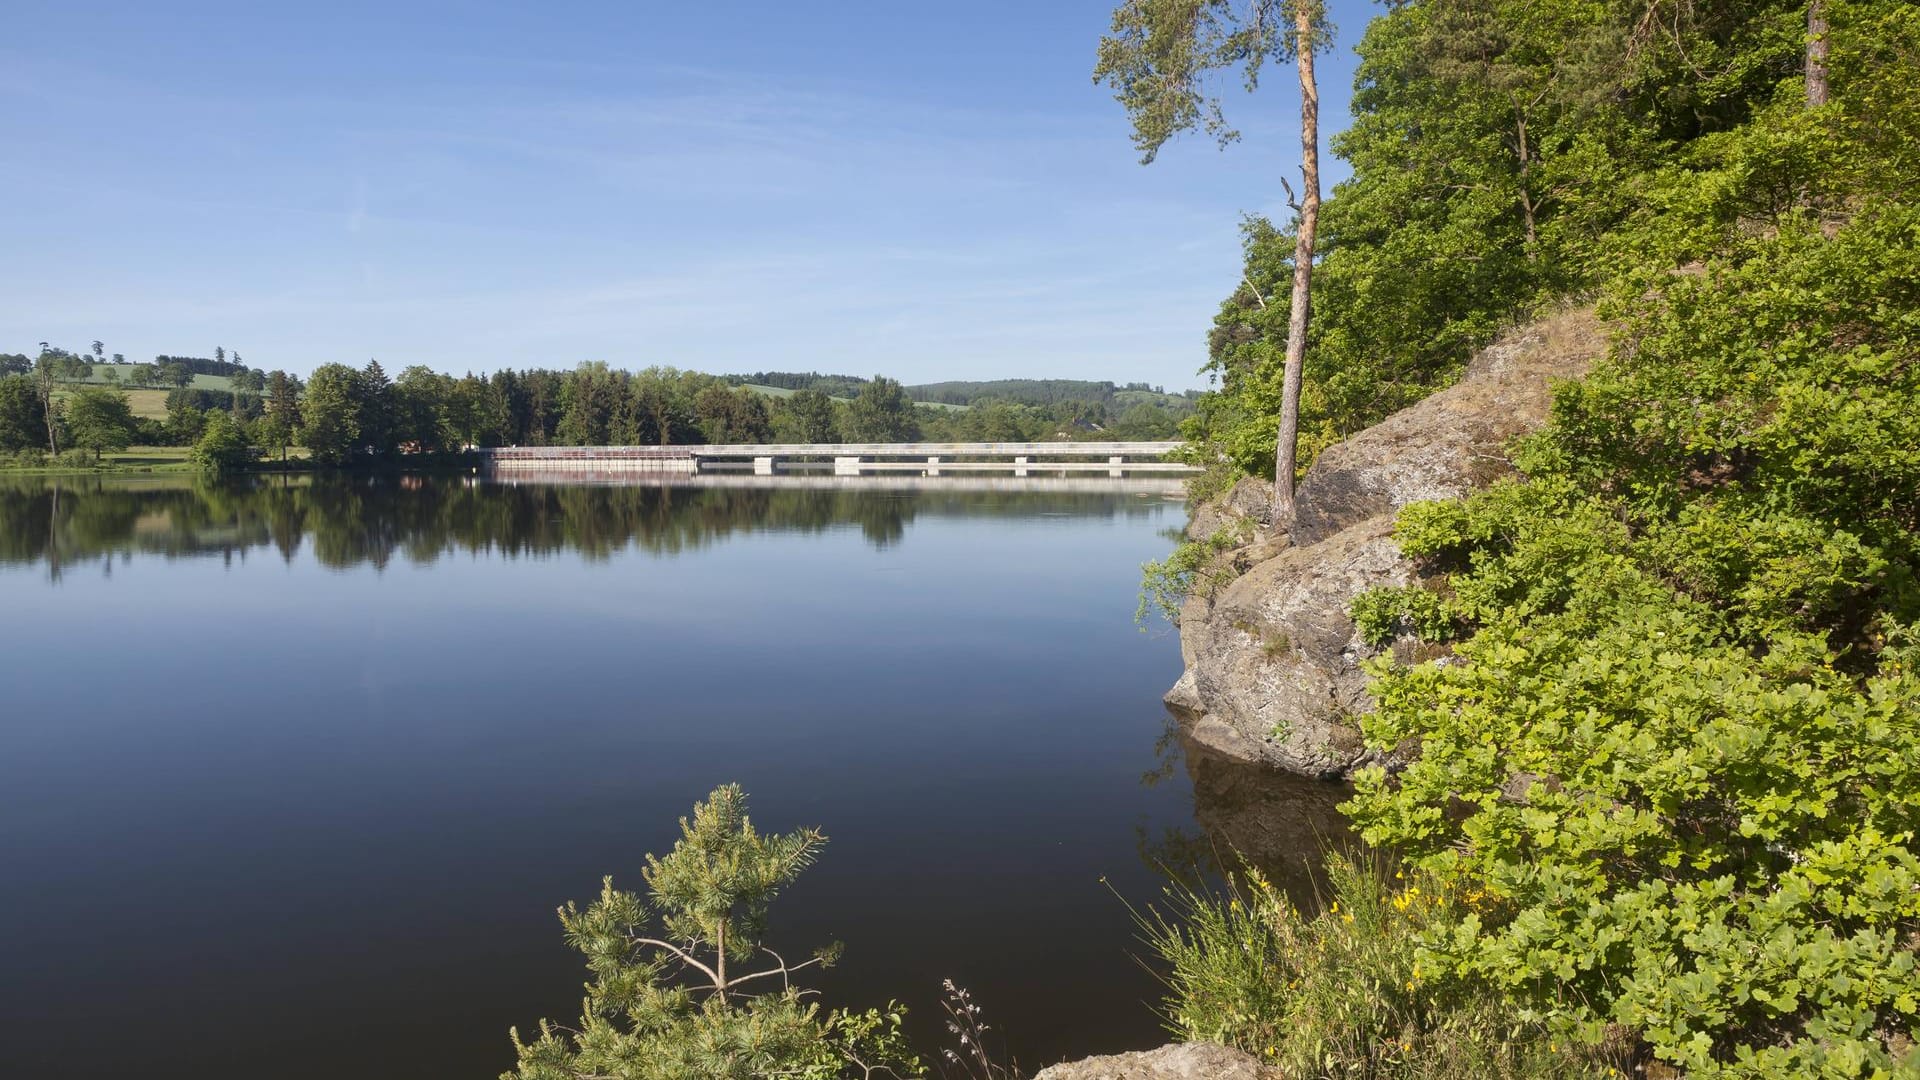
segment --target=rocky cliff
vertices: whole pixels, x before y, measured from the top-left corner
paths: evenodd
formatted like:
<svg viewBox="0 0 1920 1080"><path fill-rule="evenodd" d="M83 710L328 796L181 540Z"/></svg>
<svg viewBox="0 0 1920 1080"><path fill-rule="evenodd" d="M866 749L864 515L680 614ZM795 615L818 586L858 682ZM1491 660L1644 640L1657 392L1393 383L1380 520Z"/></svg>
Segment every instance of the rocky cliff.
<svg viewBox="0 0 1920 1080"><path fill-rule="evenodd" d="M1513 437L1545 423L1555 381L1580 376L1605 349L1605 333L1589 311L1575 309L1521 328L1479 353L1456 384L1322 452L1299 484L1295 527L1290 536L1269 527L1266 484L1247 480L1217 504L1196 509L1190 535L1208 534L1236 519L1251 520L1250 541L1221 560L1241 572L1232 581L1188 600L1179 623L1186 670L1165 699L1193 741L1230 757L1309 775L1338 776L1369 762L1355 717L1371 707L1361 663L1379 652L1360 641L1347 609L1356 595L1375 586L1414 584L1419 571L1400 555L1391 535L1394 513L1411 502L1461 497L1512 469L1503 451ZM1392 646L1411 655L1411 640Z"/></svg>

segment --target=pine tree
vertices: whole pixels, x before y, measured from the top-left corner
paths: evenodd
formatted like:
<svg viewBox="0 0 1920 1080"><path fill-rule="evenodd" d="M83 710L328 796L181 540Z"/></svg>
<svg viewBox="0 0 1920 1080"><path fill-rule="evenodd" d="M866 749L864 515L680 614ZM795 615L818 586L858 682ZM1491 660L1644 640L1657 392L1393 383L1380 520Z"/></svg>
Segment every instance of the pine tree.
<svg viewBox="0 0 1920 1080"><path fill-rule="evenodd" d="M1297 197L1288 181L1281 182L1297 215L1290 308L1275 458L1275 525L1292 528L1300 404L1310 315L1310 295L1321 194L1318 159L1318 93L1313 56L1332 40L1321 0L1252 0L1242 13L1230 0L1125 0L1114 12L1111 34L1101 40L1094 78L1110 85L1132 121L1134 143L1142 152L1142 163L1151 163L1164 144L1177 134L1199 126L1225 146L1240 136L1226 121L1218 98L1208 94L1208 82L1218 68L1241 67L1247 89L1252 89L1268 59L1294 62L1301 91L1302 191Z"/></svg>
<svg viewBox="0 0 1920 1080"><path fill-rule="evenodd" d="M682 837L666 857L648 856L642 874L649 896L618 890L607 877L601 896L584 910L571 903L558 912L569 942L583 953L594 976L577 1029L544 1022L531 1042L512 1032L519 1066L502 1080L581 1080L590 1076L631 1080L746 1080L773 1075L818 1078L921 1074L899 1030L905 1012L896 1005L861 1013L821 1012L791 981L805 968L829 966L840 954L837 943L792 966L763 943L768 906L813 861L826 839L816 828L763 837L746 817L746 794L735 784L716 788L681 824ZM736 965L764 954L768 964L742 974ZM658 930L647 928L657 913Z"/></svg>

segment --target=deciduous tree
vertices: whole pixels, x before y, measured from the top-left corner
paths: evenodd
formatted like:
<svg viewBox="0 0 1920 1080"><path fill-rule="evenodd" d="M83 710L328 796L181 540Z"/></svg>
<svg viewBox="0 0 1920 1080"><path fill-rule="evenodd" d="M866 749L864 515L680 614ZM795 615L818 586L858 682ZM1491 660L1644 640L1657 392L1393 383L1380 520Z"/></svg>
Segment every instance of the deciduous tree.
<svg viewBox="0 0 1920 1080"><path fill-rule="evenodd" d="M309 449L317 462L330 465L344 464L351 459L360 441L359 408L355 393L360 374L342 364L325 364L316 369L308 380L300 411L303 417L301 440Z"/></svg>
<svg viewBox="0 0 1920 1080"><path fill-rule="evenodd" d="M883 376L877 376L864 386L849 407L848 422L848 436L853 441L878 443L911 441L917 434L912 402L899 382Z"/></svg>
<svg viewBox="0 0 1920 1080"><path fill-rule="evenodd" d="M127 395L117 389L105 387L82 387L72 391L65 404L66 422L71 441L75 446L97 452L119 451L126 448L133 440L136 424Z"/></svg>

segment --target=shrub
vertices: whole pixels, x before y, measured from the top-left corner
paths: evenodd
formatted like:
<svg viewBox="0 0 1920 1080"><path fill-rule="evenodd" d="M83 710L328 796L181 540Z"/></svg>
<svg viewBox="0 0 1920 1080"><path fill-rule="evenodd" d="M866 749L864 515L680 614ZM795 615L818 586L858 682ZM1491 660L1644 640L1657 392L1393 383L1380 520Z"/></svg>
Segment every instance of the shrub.
<svg viewBox="0 0 1920 1080"><path fill-rule="evenodd" d="M1378 711L1362 723L1372 746L1419 743L1420 758L1402 773L1363 772L1351 810L1368 840L1401 850L1450 890L1484 893L1484 903L1426 937L1425 961L1455 977L1495 984L1562 1034L1595 1038L1611 1023L1639 1030L1658 1055L1699 1077L1890 1076L1920 1031L1920 542L1920 363L1920 209L1879 206L1829 237L1810 217L1790 217L1690 276L1640 275L1616 303L1628 316L1623 346L1586 381L1558 395L1551 425L1518 453L1526 480L1502 483L1462 504L1407 508L1398 527L1403 550L1447 574L1453 611L1472 629L1455 665L1376 666Z"/></svg>
<svg viewBox="0 0 1920 1080"><path fill-rule="evenodd" d="M1143 626L1150 613L1157 612L1169 622L1177 624L1182 606L1190 595L1207 596L1220 585L1232 580L1237 571L1222 557L1244 542L1251 525L1245 518L1235 523L1223 526L1203 541L1182 541L1165 560L1147 562L1142 565L1142 583L1134 619Z"/></svg>
<svg viewBox="0 0 1920 1080"><path fill-rule="evenodd" d="M1247 872L1223 895L1182 888L1170 890L1171 913L1150 912L1141 920L1145 938L1167 966L1169 1028L1181 1039L1221 1042L1256 1054L1291 1076L1483 1080L1530 1077L1576 1078L1618 1075L1609 1055L1556 1038L1541 1025L1508 1006L1500 994L1420 961L1421 942L1471 912L1481 897L1450 890L1434 875L1386 874L1381 862L1357 862L1336 854L1327 858L1330 903L1317 915L1303 914L1258 873Z"/></svg>
<svg viewBox="0 0 1920 1080"><path fill-rule="evenodd" d="M226 472L241 468L257 456L257 451L250 441L244 427L223 412L207 414L203 432L194 446L192 458L198 468L212 472Z"/></svg>
<svg viewBox="0 0 1920 1080"><path fill-rule="evenodd" d="M1375 647L1385 646L1401 635L1411 634L1426 642L1439 642L1451 636L1455 625L1455 618L1445 599L1436 593L1423 588L1390 586L1371 589L1354 598L1349 611L1362 641Z"/></svg>

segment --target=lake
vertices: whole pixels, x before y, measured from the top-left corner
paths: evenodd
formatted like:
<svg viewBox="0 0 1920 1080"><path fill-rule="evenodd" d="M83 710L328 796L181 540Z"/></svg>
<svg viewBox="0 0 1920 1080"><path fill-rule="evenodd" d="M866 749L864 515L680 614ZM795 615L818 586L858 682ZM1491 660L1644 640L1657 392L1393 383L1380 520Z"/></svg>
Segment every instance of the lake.
<svg viewBox="0 0 1920 1080"><path fill-rule="evenodd" d="M1164 555L1185 511L1154 484L841 481L594 486L386 476L214 483L180 478L0 479L0 598L7 644L0 695L0 1009L12 1076L492 1077L513 1064L506 1029L577 1017L585 969L562 939L554 908L596 895L602 875L638 890L644 853L667 851L692 804L720 782L740 781L763 831L818 825L831 838L820 860L774 905L770 944L799 953L838 939L846 956L816 981L830 1006L906 1001L930 1050L941 979L967 986L1024 1065L1163 1042L1128 906L1159 896L1160 866L1243 846L1274 866L1333 828L1338 791L1183 757L1159 700L1182 667L1174 634L1133 623L1140 563Z"/></svg>

